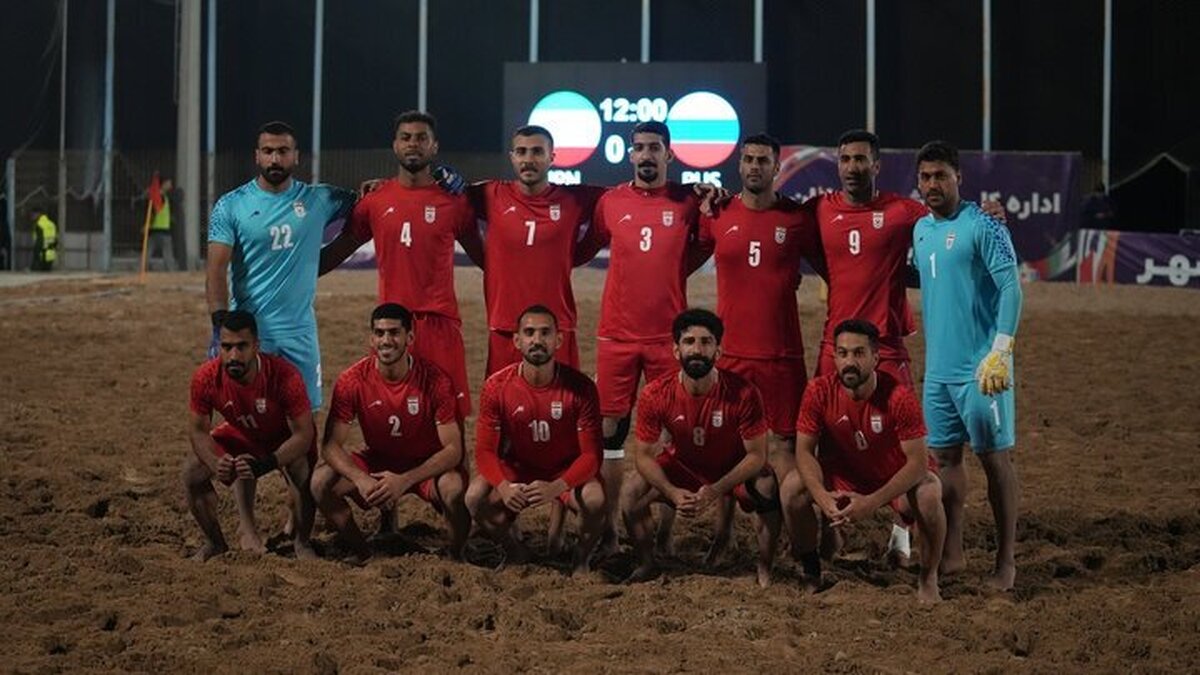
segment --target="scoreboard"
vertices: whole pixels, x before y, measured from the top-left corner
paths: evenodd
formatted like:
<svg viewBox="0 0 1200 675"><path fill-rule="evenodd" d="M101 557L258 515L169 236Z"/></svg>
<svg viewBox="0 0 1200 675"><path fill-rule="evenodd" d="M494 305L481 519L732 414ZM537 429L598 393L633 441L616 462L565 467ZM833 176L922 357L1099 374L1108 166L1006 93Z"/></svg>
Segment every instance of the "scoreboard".
<svg viewBox="0 0 1200 675"><path fill-rule="evenodd" d="M765 65L748 63L509 63L505 64L503 147L507 150L513 129L531 123L548 128L555 140L555 160L549 176L552 183L610 185L633 179L628 150L631 131L638 122L661 121L669 127L675 160L667 166L669 179L683 183L704 182L732 187L737 184L737 144L741 137L765 131Z"/></svg>

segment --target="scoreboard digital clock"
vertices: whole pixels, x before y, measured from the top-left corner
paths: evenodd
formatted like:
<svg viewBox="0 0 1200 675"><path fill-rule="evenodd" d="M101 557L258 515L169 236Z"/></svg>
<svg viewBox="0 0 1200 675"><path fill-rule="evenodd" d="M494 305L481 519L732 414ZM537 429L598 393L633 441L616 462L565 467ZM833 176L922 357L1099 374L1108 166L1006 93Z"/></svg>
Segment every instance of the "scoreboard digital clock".
<svg viewBox="0 0 1200 675"><path fill-rule="evenodd" d="M550 175L552 182L609 185L629 180L633 174L628 157L629 135L636 124L647 121L665 122L670 130L675 160L668 169L670 179L681 182L736 183L736 144L742 136L765 131L765 68L759 64L729 63L508 63L505 68L505 150L513 130L528 123L547 127L554 137L556 158Z"/></svg>

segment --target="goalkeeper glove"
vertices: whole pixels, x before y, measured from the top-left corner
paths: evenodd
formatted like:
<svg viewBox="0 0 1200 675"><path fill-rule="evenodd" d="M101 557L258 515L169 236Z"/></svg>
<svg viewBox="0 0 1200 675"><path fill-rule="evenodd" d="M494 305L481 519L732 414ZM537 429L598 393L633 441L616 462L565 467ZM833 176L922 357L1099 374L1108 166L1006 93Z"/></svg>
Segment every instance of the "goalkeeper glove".
<svg viewBox="0 0 1200 675"><path fill-rule="evenodd" d="M219 340L221 325L229 311L225 310L218 310L213 312L211 316L212 324L212 332L207 354L210 359L218 356L220 349L220 340Z"/></svg>
<svg viewBox="0 0 1200 675"><path fill-rule="evenodd" d="M991 396L998 395L1012 386L1012 362L1014 337L1003 334L997 334L991 350L978 365L976 372L976 377L981 391L984 395Z"/></svg>
<svg viewBox="0 0 1200 675"><path fill-rule="evenodd" d="M432 175L439 186L446 192L453 195L460 195L465 191L466 183L463 177L451 167L444 165L435 165L432 170Z"/></svg>

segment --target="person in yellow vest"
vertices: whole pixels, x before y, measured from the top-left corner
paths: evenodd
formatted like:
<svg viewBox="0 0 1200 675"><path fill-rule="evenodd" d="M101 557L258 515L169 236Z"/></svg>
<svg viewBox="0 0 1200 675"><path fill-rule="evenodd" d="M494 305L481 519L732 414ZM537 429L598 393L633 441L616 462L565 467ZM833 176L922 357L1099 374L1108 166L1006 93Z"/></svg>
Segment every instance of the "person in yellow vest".
<svg viewBox="0 0 1200 675"><path fill-rule="evenodd" d="M161 205L151 216L149 236L149 258L161 257L166 271L176 270L171 230L171 210L169 194L173 187L171 179L164 179L161 184Z"/></svg>
<svg viewBox="0 0 1200 675"><path fill-rule="evenodd" d="M31 215L33 219L34 249L31 270L36 271L51 271L57 258L58 239L57 234L57 227L44 210L35 208Z"/></svg>

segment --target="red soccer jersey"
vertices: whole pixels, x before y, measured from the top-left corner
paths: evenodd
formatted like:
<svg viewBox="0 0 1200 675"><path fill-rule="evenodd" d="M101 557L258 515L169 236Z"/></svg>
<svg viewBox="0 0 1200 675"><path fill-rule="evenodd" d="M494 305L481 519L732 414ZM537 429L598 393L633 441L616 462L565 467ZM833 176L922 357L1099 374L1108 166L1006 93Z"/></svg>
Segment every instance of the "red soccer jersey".
<svg viewBox="0 0 1200 675"><path fill-rule="evenodd" d="M587 261L582 258L595 204L605 188L590 186L551 186L540 194L527 197L513 181L490 181L472 187L470 191L477 218L483 222L485 270L484 289L489 329L514 332L519 313L531 305L542 304L554 312L561 330L574 330L576 323L576 307L570 279L573 266Z"/></svg>
<svg viewBox="0 0 1200 675"><path fill-rule="evenodd" d="M723 320L726 330L722 343L722 351L731 356L750 358L803 357L804 353L799 321L796 291L801 281L800 264L802 258L820 267L821 245L816 223L809 212L791 199L781 198L768 210L749 209L738 196L713 217L701 217L700 236L702 246L713 247L717 278L717 312Z"/></svg>
<svg viewBox="0 0 1200 675"><path fill-rule="evenodd" d="M656 341L671 337L671 324L675 316L686 309L687 248L696 241L700 203L691 188L675 184L653 189L638 188L627 182L608 191L598 201L593 225L599 242L610 247L610 256L603 294L598 330L599 337L628 341Z"/></svg>
<svg viewBox="0 0 1200 675"><path fill-rule="evenodd" d="M436 426L456 422L455 401L449 376L431 362L413 355L409 372L398 382L387 382L379 372L374 356L368 356L356 362L340 375L334 387L329 415L338 422L349 423L357 419L369 452L398 460L407 470L417 466L442 449Z"/></svg>
<svg viewBox="0 0 1200 675"><path fill-rule="evenodd" d="M304 382L297 368L282 357L261 353L258 356L258 371L251 383L243 385L226 373L219 358L212 359L201 365L193 375L190 391L190 409L196 414L209 417L215 410L229 423L262 448L275 449L292 435L287 420L306 416L312 413Z"/></svg>
<svg viewBox="0 0 1200 675"><path fill-rule="evenodd" d="M562 364L557 364L555 376L549 384L538 388L530 385L521 374L522 362L501 369L486 380L482 391L477 429L476 460L478 470L493 485L516 478L527 480L553 480L560 477L572 488L594 477L600 467L602 448L598 394L594 382L580 372Z"/></svg>
<svg viewBox="0 0 1200 675"><path fill-rule="evenodd" d="M454 240L464 241L464 248L471 249L477 236L472 210L465 196L450 195L437 185L409 188L392 179L360 200L353 209L347 226L351 235L360 243L373 239L379 276L378 287L379 302L398 302L414 312L430 312L459 321L459 311L454 286Z"/></svg>
<svg viewBox="0 0 1200 675"><path fill-rule="evenodd" d="M906 265L915 222L928 211L921 203L887 192L880 192L872 202L863 206L849 204L841 191L818 195L807 201L804 206L814 212L819 226L825 261L828 268L829 298L823 342L832 344L834 328L842 321L853 318L867 319L876 325L881 335L880 346L882 358L908 359L903 337L914 332L915 325L906 297Z"/></svg>
<svg viewBox="0 0 1200 675"><path fill-rule="evenodd" d="M767 433L767 425L759 392L750 382L729 371L719 370L716 385L704 396L692 396L682 385L680 372L664 376L645 386L638 398L636 432L638 440L647 443L656 443L665 428L671 438L664 451L709 484L721 479L746 455L744 442Z"/></svg>
<svg viewBox="0 0 1200 675"><path fill-rule="evenodd" d="M919 402L913 391L886 373L877 371L877 388L870 398L860 401L854 400L840 382L836 373L819 377L810 381L804 394L796 426L797 432L819 438L819 460L825 472L851 477L857 482L879 488L904 466L906 459L900 447L900 442L925 437L926 431Z"/></svg>

